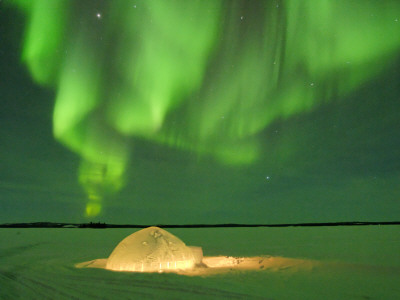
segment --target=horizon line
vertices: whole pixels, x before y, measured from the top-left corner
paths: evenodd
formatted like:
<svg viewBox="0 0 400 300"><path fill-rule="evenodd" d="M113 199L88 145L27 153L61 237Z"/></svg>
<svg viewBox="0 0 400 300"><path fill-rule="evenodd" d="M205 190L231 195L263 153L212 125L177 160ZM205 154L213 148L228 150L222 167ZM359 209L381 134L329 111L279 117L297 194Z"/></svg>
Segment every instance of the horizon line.
<svg viewBox="0 0 400 300"><path fill-rule="evenodd" d="M70 227L77 228L145 228L153 226L164 228L236 228L272 227L322 227L345 226L363 226L386 225L400 225L400 221L347 221L345 222L315 222L293 223L262 224L231 223L205 224L108 224L104 222L74 223L52 222L37 222L15 223L8 223L0 224L0 228L66 228Z"/></svg>

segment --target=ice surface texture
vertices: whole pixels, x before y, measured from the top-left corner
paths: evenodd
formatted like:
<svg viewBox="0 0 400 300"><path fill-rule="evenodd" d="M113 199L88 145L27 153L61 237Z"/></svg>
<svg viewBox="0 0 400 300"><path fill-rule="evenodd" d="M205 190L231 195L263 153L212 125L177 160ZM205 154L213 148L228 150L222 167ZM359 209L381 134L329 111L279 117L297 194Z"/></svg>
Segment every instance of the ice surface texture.
<svg viewBox="0 0 400 300"><path fill-rule="evenodd" d="M155 272L173 270L179 269L182 270L193 268L198 261L201 260L199 251L194 251L177 237L162 229L157 227L149 227L132 234L121 241L113 251L107 260L106 269L120 271Z"/></svg>
<svg viewBox="0 0 400 300"><path fill-rule="evenodd" d="M400 299L400 226L305 227L270 228L221 228L173 229L172 233L183 238L185 242L201 245L206 254L202 262L208 266L186 271L155 273L104 271L107 258L121 240L133 233L132 228L98 230L86 229L30 228L20 229L0 228L0 300L19 299L39 300L48 299L66 300L121 299L181 299L200 300L209 299L244 300L253 299L322 300ZM237 269L247 263L234 264L238 260L225 259L227 267L223 270L218 267L221 261L214 259L218 255L250 257L259 268L252 270ZM104 257L104 265L100 269L93 266L74 268L75 263ZM260 254L272 255L261 262L252 258ZM309 262L319 261L319 266L310 266ZM294 258L302 258L304 265L299 261Z"/></svg>

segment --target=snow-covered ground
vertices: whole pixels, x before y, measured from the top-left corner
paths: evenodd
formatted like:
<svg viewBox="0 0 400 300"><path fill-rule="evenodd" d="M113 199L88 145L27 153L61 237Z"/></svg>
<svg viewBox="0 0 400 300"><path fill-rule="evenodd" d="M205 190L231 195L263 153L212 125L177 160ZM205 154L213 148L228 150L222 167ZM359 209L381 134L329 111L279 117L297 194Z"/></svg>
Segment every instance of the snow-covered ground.
<svg viewBox="0 0 400 300"><path fill-rule="evenodd" d="M245 257L264 257L266 261L277 262L254 270L232 269L225 272L186 276L172 273L137 273L117 272L93 268L76 268L75 264L99 258L107 258L118 243L136 229L0 229L0 299L400 299L400 226L352 226L354 227L236 228L185 229L166 229L181 239L188 245L201 246L206 257L222 256Z"/></svg>

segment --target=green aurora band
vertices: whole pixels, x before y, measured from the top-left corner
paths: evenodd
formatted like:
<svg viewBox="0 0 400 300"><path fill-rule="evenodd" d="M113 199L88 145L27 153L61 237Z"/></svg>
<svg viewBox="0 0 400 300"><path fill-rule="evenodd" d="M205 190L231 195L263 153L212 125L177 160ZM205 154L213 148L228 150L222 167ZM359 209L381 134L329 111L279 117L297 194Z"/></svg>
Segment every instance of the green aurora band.
<svg viewBox="0 0 400 300"><path fill-rule="evenodd" d="M329 0L245 1L187 0L123 0L103 1L81 0L11 0L26 14L27 20L22 59L37 83L55 88L57 92L53 117L53 130L55 138L80 156L79 180L88 195L86 216L96 216L101 212L104 198L122 188L129 157L130 137L136 137L206 155L211 155L225 164L251 164L260 156L259 133L275 121L289 118L296 114L310 111L327 102L349 93L384 70L385 66L398 52L400 45L400 2Z"/></svg>

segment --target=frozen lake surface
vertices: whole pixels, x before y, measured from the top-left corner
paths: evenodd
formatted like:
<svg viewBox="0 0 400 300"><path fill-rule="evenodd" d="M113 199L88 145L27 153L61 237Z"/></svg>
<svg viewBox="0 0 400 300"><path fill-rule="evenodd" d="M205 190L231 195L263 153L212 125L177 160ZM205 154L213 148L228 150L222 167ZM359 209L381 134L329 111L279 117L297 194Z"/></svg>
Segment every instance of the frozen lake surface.
<svg viewBox="0 0 400 300"><path fill-rule="evenodd" d="M75 268L75 264L99 258L107 258L118 243L136 229L0 229L0 299L400 299L400 226L353 226L351 227L325 227L245 228L169 229L167 230L181 239L188 245L201 246L205 256L261 257L281 263L250 271L234 269L223 273L197 276L188 276L169 273L139 273L115 272L101 269Z"/></svg>

